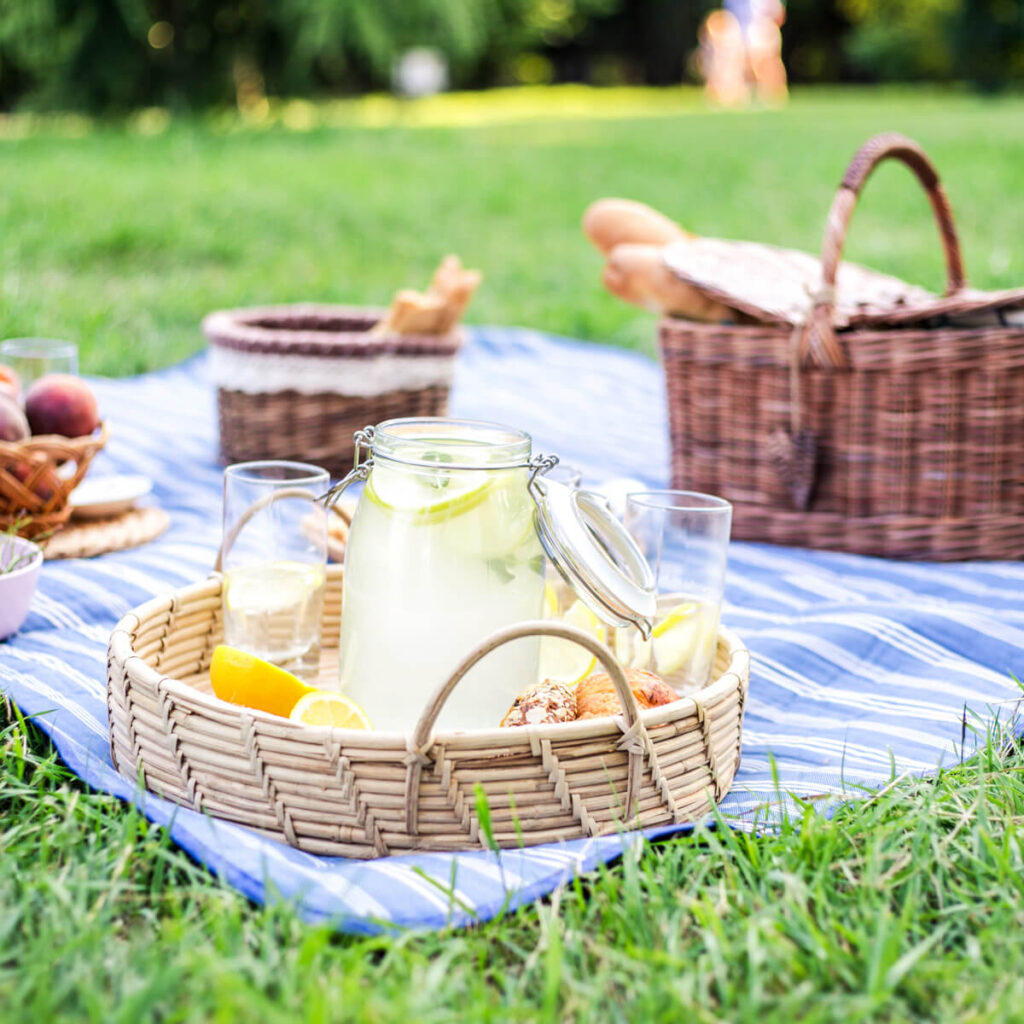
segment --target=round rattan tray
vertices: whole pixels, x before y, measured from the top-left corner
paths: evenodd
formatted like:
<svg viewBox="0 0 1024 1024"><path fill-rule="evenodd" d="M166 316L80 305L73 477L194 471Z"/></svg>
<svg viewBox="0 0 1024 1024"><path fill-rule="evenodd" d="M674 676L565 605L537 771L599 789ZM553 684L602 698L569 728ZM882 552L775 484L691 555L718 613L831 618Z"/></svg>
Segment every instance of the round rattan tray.
<svg viewBox="0 0 1024 1024"><path fill-rule="evenodd" d="M208 675L210 655L221 637L221 579L215 577L148 602L126 615L112 633L108 654L108 706L113 764L121 774L162 796L214 816L248 825L314 854L370 858L409 851L477 849L488 844L476 811L480 786L489 806L491 838L504 848L697 820L730 788L739 761L743 711L749 680L749 654L730 630L720 630L713 682L694 696L639 712L623 672L608 649L587 634L558 622L538 622L507 628L479 645L429 701L415 730L408 734L316 728L222 702L211 694ZM531 633L572 637L592 650L612 677L624 707L620 716L550 725L435 734L434 723L449 693L468 669L498 645ZM340 619L342 569L330 566L324 603L322 676L334 680Z"/></svg>

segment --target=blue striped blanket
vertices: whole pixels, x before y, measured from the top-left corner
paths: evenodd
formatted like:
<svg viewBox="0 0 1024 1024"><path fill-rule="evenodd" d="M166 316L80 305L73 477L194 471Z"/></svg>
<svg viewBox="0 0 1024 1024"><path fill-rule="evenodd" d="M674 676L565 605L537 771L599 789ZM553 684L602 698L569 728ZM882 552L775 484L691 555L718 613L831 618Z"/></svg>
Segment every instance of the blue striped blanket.
<svg viewBox="0 0 1024 1024"><path fill-rule="evenodd" d="M618 856L638 836L611 836L502 853L416 854L367 863L300 853L256 833L140 793L112 770L107 747L105 660L108 632L125 611L155 594L207 576L219 541L220 493L213 397L204 356L160 373L95 383L114 435L94 472L138 472L156 480L155 500L171 514L172 527L163 538L139 549L89 560L47 563L25 629L0 647L0 687L50 735L67 764L90 785L138 802L183 848L252 900L294 900L306 917L352 931L468 924L547 894L578 872ZM737 542L731 547L724 620L743 636L754 656L740 770L722 809L740 828L770 822L800 798L828 803L865 794L903 773L924 774L956 762L978 744L995 721L1009 721L1020 693L1012 673L1024 675L1024 565L1007 563L949 565L911 564ZM556 452L580 468L591 485L621 475L665 487L669 455L660 368L642 356L515 329L479 329L460 356L452 404L457 415L507 422L531 431L538 450Z"/></svg>

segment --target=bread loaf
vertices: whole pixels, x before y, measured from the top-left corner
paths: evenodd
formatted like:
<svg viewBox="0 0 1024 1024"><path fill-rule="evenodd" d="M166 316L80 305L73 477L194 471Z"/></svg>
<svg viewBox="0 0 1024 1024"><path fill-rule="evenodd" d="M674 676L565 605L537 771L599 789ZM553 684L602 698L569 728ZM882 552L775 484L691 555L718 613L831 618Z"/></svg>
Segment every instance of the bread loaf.
<svg viewBox="0 0 1024 1024"><path fill-rule="evenodd" d="M605 673L596 673L581 681L576 688L576 710L578 719L587 719L622 714L621 703L610 676ZM657 674L637 669L626 669L626 675L637 704L641 710L666 704L678 699L678 695Z"/></svg>
<svg viewBox="0 0 1024 1024"><path fill-rule="evenodd" d="M547 680L530 687L517 697L501 722L501 727L512 727L572 721L576 718L576 696L572 688L564 684Z"/></svg>
<svg viewBox="0 0 1024 1024"><path fill-rule="evenodd" d="M705 322L719 322L731 319L734 315L729 308L703 294L698 288L680 280L664 263L660 246L645 244L623 244L615 247L609 255L603 278L606 288L615 295L635 305L663 314L668 314Z"/></svg>
<svg viewBox="0 0 1024 1024"><path fill-rule="evenodd" d="M615 198L605 198L592 203L585 212L582 224L584 232L597 248L607 255L617 246L624 243L636 243L663 246L671 242L693 237L674 221L645 204L630 200Z"/></svg>

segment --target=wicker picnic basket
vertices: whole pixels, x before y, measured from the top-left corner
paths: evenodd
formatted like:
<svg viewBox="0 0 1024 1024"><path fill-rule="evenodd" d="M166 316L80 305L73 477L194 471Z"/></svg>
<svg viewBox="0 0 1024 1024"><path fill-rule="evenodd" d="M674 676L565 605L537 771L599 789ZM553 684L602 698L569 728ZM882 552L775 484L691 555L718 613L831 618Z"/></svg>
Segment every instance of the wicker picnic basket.
<svg viewBox="0 0 1024 1024"><path fill-rule="evenodd" d="M749 655L737 637L725 628L720 631L713 683L695 695L639 713L623 672L607 648L580 630L552 620L509 627L482 643L431 698L412 734L310 727L220 701L211 695L208 676L210 657L221 636L221 580L215 577L144 604L124 617L112 633L108 654L108 707L112 762L122 775L171 800L221 818L255 827L278 839L315 854L370 858L414 850L478 849L488 844L477 813L477 783L488 801L493 840L504 847L586 837L623 829L694 821L730 788L739 760L743 710L749 679ZM615 682L623 708L622 716L560 724L434 734L434 723L452 689L475 662L508 640L536 634L574 638L598 657ZM322 671L325 681L335 676L341 607L342 569L330 566L324 606Z"/></svg>
<svg viewBox="0 0 1024 1024"><path fill-rule="evenodd" d="M697 248L681 275L745 315L745 325L706 325L665 318L660 325L660 347L667 383L674 486L716 493L734 501L734 537L876 555L943 560L1024 558L1024 316L1024 289L991 294L967 289L952 212L933 166L919 146L902 136L884 135L871 140L854 156L828 215L818 286L812 296L803 291L800 313L771 305L785 282L765 279L793 253L750 245L748 263L740 243L704 277L711 262ZM860 191L876 165L888 158L906 163L926 190L939 227L947 269L947 296L939 298L909 287L881 298L873 281L859 298L847 287L864 268L845 267L837 274L848 224ZM743 290L764 300L745 305L736 297Z"/></svg>
<svg viewBox="0 0 1024 1024"><path fill-rule="evenodd" d="M367 334L385 311L326 305L299 304L220 311L206 316L202 326L210 345L212 370L217 389L221 458L226 462L276 458L311 462L339 475L352 463L354 433L366 424L398 417L445 415L455 358L464 337L458 330L445 335Z"/></svg>
<svg viewBox="0 0 1024 1024"><path fill-rule="evenodd" d="M33 436L17 442L0 441L0 531L4 531L17 521L27 521L19 532L28 538L49 535L61 529L68 521L72 511L69 501L71 493L83 479L93 458L105 445L108 434L106 426L102 425L94 434L78 438L68 438L56 435Z"/></svg>

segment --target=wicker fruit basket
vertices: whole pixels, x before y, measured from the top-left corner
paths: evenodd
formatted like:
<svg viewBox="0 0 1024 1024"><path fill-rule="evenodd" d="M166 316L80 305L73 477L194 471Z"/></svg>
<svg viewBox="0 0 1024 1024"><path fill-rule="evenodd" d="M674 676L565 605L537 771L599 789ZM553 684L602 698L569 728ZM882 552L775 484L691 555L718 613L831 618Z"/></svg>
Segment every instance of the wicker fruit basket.
<svg viewBox="0 0 1024 1024"><path fill-rule="evenodd" d="M270 458L311 462L339 475L349 467L353 453L352 435L364 425L398 417L445 415L455 358L464 338L459 330L446 335L368 335L385 311L326 305L287 305L214 312L205 318L202 326L210 345L212 370L217 390L221 456L226 463Z"/></svg>
<svg viewBox="0 0 1024 1024"><path fill-rule="evenodd" d="M51 435L34 436L18 442L0 442L0 532L21 520L28 520L21 531L22 535L30 538L48 535L62 528L71 516L70 494L83 479L93 458L106 444L108 433L105 424L90 436L73 438Z"/></svg>
<svg viewBox="0 0 1024 1024"><path fill-rule="evenodd" d="M476 783L482 786L489 804L493 838L504 847L592 836L622 829L694 821L729 789L739 761L743 710L749 679L749 655L735 634L721 629L713 682L694 696L639 713L624 674L607 648L580 630L553 621L509 627L480 644L429 701L414 732L407 734L316 728L222 702L211 695L207 672L211 654L221 635L221 580L217 577L151 601L129 613L112 632L108 654L108 709L113 763L120 773L164 797L215 816L252 827L314 854L370 858L409 851L474 849L487 845L476 813ZM449 694L469 668L503 642L536 633L575 639L595 653L613 678L624 708L621 716L560 724L435 734L433 726ZM325 680L335 676L340 618L342 570L332 565L328 570L323 622Z"/></svg>
<svg viewBox="0 0 1024 1024"><path fill-rule="evenodd" d="M665 318L660 326L660 347L667 385L674 486L716 493L734 502L734 537L875 555L942 560L1022 558L1024 547L1024 289L992 294L967 289L953 216L936 171L920 147L902 136L884 135L871 140L854 156L828 215L817 293L785 306L772 297L785 292L784 261L765 258L766 247L756 247L759 264L745 263L738 246L730 267L721 262L716 288L698 282L712 295L762 323L712 326ZM891 158L907 165L927 192L940 232L947 268L947 296L941 299L910 288L898 297L866 294L851 302L850 287L857 280L838 271L847 228L859 194L876 165ZM736 301L739 293L761 296L755 305ZM768 280L775 266L779 281Z"/></svg>

